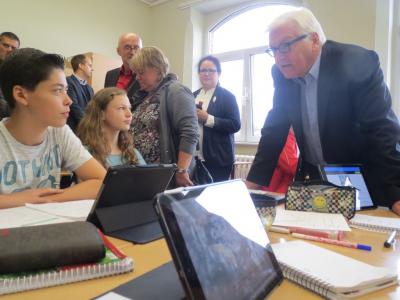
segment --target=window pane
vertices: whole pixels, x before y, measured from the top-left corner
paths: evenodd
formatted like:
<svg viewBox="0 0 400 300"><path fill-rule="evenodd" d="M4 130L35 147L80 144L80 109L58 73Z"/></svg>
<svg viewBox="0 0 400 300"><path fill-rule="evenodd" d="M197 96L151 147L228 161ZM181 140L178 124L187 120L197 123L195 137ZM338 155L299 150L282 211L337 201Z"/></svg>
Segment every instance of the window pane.
<svg viewBox="0 0 400 300"><path fill-rule="evenodd" d="M252 90L252 136L261 136L261 130L268 112L271 110L273 103L273 95L274 91L273 80L271 74L271 68L274 63L274 59L265 53L262 54L257 54L252 56L251 61L251 66L252 70L251 74Z"/></svg>
<svg viewBox="0 0 400 300"><path fill-rule="evenodd" d="M222 72L219 80L222 87L228 90L235 95L236 100L238 104L240 116L240 119L243 120L242 116L243 86L244 64L243 59L239 60L236 60L221 62L221 68ZM238 141L243 140L244 137L240 136L243 128L243 121L242 123L242 128L239 132L235 134L235 139Z"/></svg>
<svg viewBox="0 0 400 300"><path fill-rule="evenodd" d="M246 11L230 19L212 32L212 46L211 53L219 53L262 46L268 43L266 30L269 23L277 16L285 12L293 9L293 6L285 5L267 5L269 6L260 7Z"/></svg>
<svg viewBox="0 0 400 300"><path fill-rule="evenodd" d="M244 72L243 67L243 60L235 60L229 61L221 62L221 66L222 72L219 80L222 87L228 90L235 95L238 105L241 118L242 114L242 106L243 84L243 76Z"/></svg>

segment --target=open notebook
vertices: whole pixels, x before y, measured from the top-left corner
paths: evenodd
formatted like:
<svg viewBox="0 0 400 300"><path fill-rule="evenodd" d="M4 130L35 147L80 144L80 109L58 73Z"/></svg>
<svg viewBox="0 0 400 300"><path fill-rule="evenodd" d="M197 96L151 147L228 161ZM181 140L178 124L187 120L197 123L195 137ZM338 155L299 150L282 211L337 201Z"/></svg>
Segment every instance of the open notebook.
<svg viewBox="0 0 400 300"><path fill-rule="evenodd" d="M329 299L346 299L356 297L377 290L385 288L398 283L396 268L392 270L373 266L342 255L326 249L301 241L293 241L271 245L276 257L286 278Z"/></svg>

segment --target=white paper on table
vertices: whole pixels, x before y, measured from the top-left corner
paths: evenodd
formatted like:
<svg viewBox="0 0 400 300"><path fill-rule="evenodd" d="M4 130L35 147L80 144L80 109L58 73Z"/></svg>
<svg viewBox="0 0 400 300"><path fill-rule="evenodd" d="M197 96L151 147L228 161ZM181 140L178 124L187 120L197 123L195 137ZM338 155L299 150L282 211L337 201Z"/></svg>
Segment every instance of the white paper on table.
<svg viewBox="0 0 400 300"><path fill-rule="evenodd" d="M27 203L26 207L55 216L77 220L85 220L90 212L95 200L76 200L78 201L56 202L52 203L34 204Z"/></svg>
<svg viewBox="0 0 400 300"><path fill-rule="evenodd" d="M319 213L313 212L294 211L290 210L277 209L276 216L272 225L274 226L297 227L319 230L330 230L347 231L351 231L351 230L342 214Z"/></svg>
<svg viewBox="0 0 400 300"><path fill-rule="evenodd" d="M65 218L58 216L51 215L23 206L24 207L19 207L4 209L0 209L0 229L7 228L11 228L29 226L41 225L57 223L70 222L74 220Z"/></svg>

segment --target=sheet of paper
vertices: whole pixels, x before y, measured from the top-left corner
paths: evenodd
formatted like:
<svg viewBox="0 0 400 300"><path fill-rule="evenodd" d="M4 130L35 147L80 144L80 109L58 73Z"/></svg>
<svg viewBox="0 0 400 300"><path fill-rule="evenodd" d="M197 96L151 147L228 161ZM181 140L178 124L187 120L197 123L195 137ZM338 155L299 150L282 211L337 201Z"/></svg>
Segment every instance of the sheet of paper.
<svg viewBox="0 0 400 300"><path fill-rule="evenodd" d="M0 209L0 229L5 228L13 228L17 227L30 226L50 224L56 223L71 222L71 219L64 218L57 216L53 216L30 208L26 207L18 207L6 209Z"/></svg>
<svg viewBox="0 0 400 300"><path fill-rule="evenodd" d="M108 293L103 295L96 299L99 300L131 300L131 298L128 298L124 296L118 294L114 292L110 292Z"/></svg>
<svg viewBox="0 0 400 300"><path fill-rule="evenodd" d="M313 212L291 211L292 210L277 209L275 219L272 225L274 226L299 227L320 230L330 230L351 231L351 230L342 214L338 214L318 213Z"/></svg>
<svg viewBox="0 0 400 300"><path fill-rule="evenodd" d="M61 217L68 218L75 220L86 220L87 217L93 205L95 200L79 200L77 201L73 201L54 203L35 204L31 204L27 203L26 206L32 209L46 213L50 215Z"/></svg>

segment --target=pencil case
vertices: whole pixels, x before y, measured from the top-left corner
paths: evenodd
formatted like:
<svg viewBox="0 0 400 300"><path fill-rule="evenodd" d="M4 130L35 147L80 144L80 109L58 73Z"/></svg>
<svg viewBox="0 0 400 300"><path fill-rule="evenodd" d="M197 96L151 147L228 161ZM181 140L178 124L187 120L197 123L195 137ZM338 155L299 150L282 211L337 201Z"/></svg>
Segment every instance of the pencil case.
<svg viewBox="0 0 400 300"><path fill-rule="evenodd" d="M326 181L309 181L305 182L293 182L288 188L286 196L285 208L289 210L306 211L326 213L341 213L345 218L349 219L353 218L355 214L356 198L356 188L349 186L338 186Z"/></svg>
<svg viewBox="0 0 400 300"><path fill-rule="evenodd" d="M25 272L64 266L98 262L105 256L105 249L103 241L96 227L90 222L75 222L17 228L5 229L0 229L0 274Z"/></svg>

